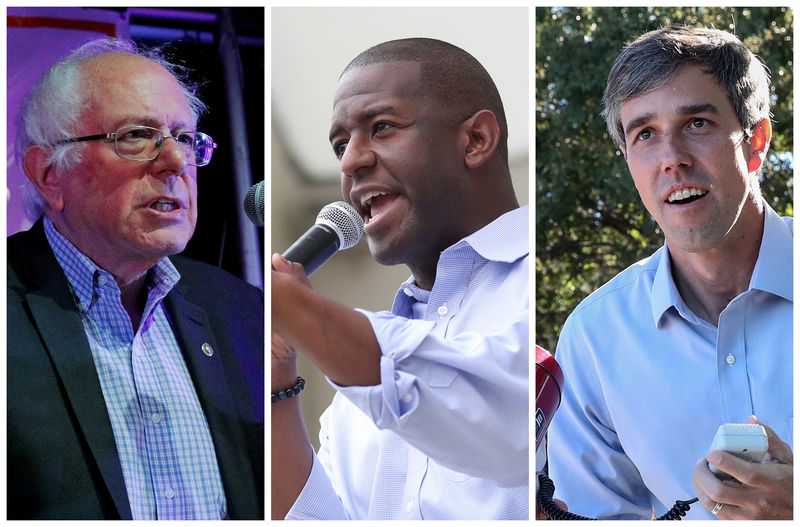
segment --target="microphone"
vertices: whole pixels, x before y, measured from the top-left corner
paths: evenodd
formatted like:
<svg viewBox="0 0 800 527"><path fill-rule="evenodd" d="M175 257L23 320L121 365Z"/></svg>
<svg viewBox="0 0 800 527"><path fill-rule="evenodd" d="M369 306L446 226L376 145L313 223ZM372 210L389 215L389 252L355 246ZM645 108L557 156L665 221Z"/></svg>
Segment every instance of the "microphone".
<svg viewBox="0 0 800 527"><path fill-rule="evenodd" d="M307 276L310 276L338 250L348 249L356 245L362 236L364 221L358 212L346 202L339 201L327 205L320 210L314 225L286 250L283 255L288 261L300 263L304 266Z"/></svg>
<svg viewBox="0 0 800 527"><path fill-rule="evenodd" d="M260 227L264 226L264 212L265 207L264 188L264 180L252 186L246 194L243 205L248 218L256 225Z"/></svg>
<svg viewBox="0 0 800 527"><path fill-rule="evenodd" d="M540 447L553 416L560 404L564 378L561 369L553 356L545 349L537 345L535 346L536 356L536 436L537 462Z"/></svg>
<svg viewBox="0 0 800 527"><path fill-rule="evenodd" d="M540 487L539 474L544 472L547 461L547 449L545 435L551 421L561 402L562 387L564 386L564 377L560 367L553 356L542 347L535 345L536 357L536 412L535 416L536 422L536 470L537 476L535 490L538 497Z"/></svg>

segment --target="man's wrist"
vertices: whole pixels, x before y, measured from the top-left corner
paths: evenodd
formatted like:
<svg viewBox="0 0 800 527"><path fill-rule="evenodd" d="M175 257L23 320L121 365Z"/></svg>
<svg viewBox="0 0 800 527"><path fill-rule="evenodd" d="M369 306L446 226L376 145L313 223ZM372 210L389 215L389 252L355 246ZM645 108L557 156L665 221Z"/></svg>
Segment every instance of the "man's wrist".
<svg viewBox="0 0 800 527"><path fill-rule="evenodd" d="M294 384L286 388L271 392L271 402L274 403L295 397L303 391L306 385L306 380L299 376L298 375Z"/></svg>
<svg viewBox="0 0 800 527"><path fill-rule="evenodd" d="M298 375L297 366L297 355L282 357L277 357L273 355L271 363L271 380L272 392L284 388L293 384Z"/></svg>

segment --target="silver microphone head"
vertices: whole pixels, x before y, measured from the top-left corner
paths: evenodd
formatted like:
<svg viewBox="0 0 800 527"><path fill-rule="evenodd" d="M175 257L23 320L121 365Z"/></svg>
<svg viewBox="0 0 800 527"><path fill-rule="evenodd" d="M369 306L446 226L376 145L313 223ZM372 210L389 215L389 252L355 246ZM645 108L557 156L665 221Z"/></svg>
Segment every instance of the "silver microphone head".
<svg viewBox="0 0 800 527"><path fill-rule="evenodd" d="M261 181L250 188L246 194L243 205L247 216L254 224L260 227L264 226L265 203L264 190L265 181Z"/></svg>
<svg viewBox="0 0 800 527"><path fill-rule="evenodd" d="M339 238L339 250L349 249L358 243L363 233L364 221L360 214L350 205L343 201L338 201L327 205L322 208L317 216L316 223L326 225L333 229L337 234Z"/></svg>

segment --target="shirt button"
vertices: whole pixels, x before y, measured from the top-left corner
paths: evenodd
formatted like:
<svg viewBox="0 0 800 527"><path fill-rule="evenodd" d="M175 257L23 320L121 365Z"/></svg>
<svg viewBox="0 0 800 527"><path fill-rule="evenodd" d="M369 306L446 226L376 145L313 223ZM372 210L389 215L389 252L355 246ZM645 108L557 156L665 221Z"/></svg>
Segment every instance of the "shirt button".
<svg viewBox="0 0 800 527"><path fill-rule="evenodd" d="M411 403L413 400L413 395L409 392L410 393L406 393L402 398L403 402L407 403Z"/></svg>
<svg viewBox="0 0 800 527"><path fill-rule="evenodd" d="M407 503L406 507L406 511L410 513L414 510L414 502L415 501L411 500Z"/></svg>
<svg viewBox="0 0 800 527"><path fill-rule="evenodd" d="M729 353L726 357L726 362L728 365L732 365L734 364L736 359L735 358L733 355L734 354Z"/></svg>
<svg viewBox="0 0 800 527"><path fill-rule="evenodd" d="M440 315L438 316L443 316L447 315L448 311L448 309L446 305L442 305L438 307L437 312Z"/></svg>
<svg viewBox="0 0 800 527"><path fill-rule="evenodd" d="M413 291L409 288L407 287L403 289L403 291L407 296L412 297L413 295Z"/></svg>
<svg viewBox="0 0 800 527"><path fill-rule="evenodd" d="M157 413L155 413L151 415L151 419L153 423L158 424L162 419L161 415Z"/></svg>
<svg viewBox="0 0 800 527"><path fill-rule="evenodd" d="M170 499L174 498L175 494L175 490L170 487L166 487L164 490L163 494L166 498Z"/></svg>

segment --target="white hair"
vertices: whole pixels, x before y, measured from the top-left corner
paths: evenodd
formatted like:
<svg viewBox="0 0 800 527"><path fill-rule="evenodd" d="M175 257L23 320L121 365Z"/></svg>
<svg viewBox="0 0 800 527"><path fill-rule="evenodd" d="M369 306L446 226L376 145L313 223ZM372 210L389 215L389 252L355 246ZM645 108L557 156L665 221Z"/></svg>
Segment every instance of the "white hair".
<svg viewBox="0 0 800 527"><path fill-rule="evenodd" d="M140 50L133 41L110 38L100 38L82 45L56 64L40 79L34 84L23 101L19 115L15 148L15 156L21 165L26 149L32 146L43 147L48 156L48 163L58 170L68 170L81 161L81 156L86 144L76 143L56 144L61 140L71 137L87 102L87 91L81 86L85 76L82 66L88 58L107 53L124 53L142 56L164 67L176 78L191 109L192 118L196 122L207 106L195 95L196 87L187 80L185 68L167 61L160 49ZM29 220L36 221L48 209L48 204L29 180L24 178L22 200L25 213Z"/></svg>

